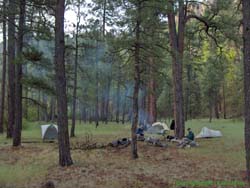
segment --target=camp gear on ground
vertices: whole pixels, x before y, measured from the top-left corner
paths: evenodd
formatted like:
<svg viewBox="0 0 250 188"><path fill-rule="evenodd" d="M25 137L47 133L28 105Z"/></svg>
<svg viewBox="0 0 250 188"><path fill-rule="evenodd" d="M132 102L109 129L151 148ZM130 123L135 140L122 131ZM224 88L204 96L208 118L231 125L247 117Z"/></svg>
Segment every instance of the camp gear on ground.
<svg viewBox="0 0 250 188"><path fill-rule="evenodd" d="M183 138L181 142L178 144L176 145L180 148L189 147L195 147L199 145L194 141L187 138Z"/></svg>
<svg viewBox="0 0 250 188"><path fill-rule="evenodd" d="M167 147L167 144L162 142L158 139L156 138L152 138L150 137L148 138L144 141L154 146L161 147Z"/></svg>
<svg viewBox="0 0 250 188"><path fill-rule="evenodd" d="M137 135L137 141L144 141L145 139L144 135Z"/></svg>
<svg viewBox="0 0 250 188"><path fill-rule="evenodd" d="M113 147L125 146L123 147L125 147L129 145L131 141L129 141L131 140L127 138L123 138L121 139L115 140L110 143L109 145Z"/></svg>
<svg viewBox="0 0 250 188"><path fill-rule="evenodd" d="M169 141L170 141L176 138L177 137L175 137L171 135L167 135L166 139Z"/></svg>

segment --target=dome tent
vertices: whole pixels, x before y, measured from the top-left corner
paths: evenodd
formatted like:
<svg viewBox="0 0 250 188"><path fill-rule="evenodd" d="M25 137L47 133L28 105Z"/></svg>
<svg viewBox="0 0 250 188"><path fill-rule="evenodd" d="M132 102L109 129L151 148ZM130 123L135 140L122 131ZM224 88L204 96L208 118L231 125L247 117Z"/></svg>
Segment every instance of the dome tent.
<svg viewBox="0 0 250 188"><path fill-rule="evenodd" d="M203 127L201 131L195 138L209 138L218 137L222 137L222 133L220 131L216 130L212 130L206 127Z"/></svg>
<svg viewBox="0 0 250 188"><path fill-rule="evenodd" d="M47 125L41 125L42 137L43 140L48 140L57 139L58 133L58 126L54 124L49 124Z"/></svg>
<svg viewBox="0 0 250 188"><path fill-rule="evenodd" d="M148 128L147 133L152 134L164 134L165 132L170 130L166 124L161 122L156 122L154 123L153 123L151 127Z"/></svg>

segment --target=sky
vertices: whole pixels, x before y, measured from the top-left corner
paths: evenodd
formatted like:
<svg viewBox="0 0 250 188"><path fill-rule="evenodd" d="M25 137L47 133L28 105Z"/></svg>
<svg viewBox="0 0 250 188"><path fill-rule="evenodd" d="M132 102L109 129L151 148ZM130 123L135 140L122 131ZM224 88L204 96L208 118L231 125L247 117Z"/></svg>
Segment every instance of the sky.
<svg viewBox="0 0 250 188"><path fill-rule="evenodd" d="M65 31L68 32L72 31L74 30L73 25L74 24L78 23L77 22L77 17L76 10L72 10L73 7L72 6L70 7L65 12ZM89 11L89 9L85 7L81 7L81 12L85 12ZM93 1L91 0L85 0L86 4L90 3ZM81 22L83 23L84 21L82 18Z"/></svg>

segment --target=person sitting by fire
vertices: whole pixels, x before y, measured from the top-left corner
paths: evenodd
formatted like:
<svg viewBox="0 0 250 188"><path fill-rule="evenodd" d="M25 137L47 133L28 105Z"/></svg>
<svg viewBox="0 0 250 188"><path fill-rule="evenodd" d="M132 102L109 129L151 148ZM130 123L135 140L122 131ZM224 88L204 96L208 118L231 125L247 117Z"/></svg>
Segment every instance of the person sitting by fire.
<svg viewBox="0 0 250 188"><path fill-rule="evenodd" d="M140 128L137 128L136 132L137 138L137 140L142 141L144 141L145 140L144 135L144 130L142 126L138 127Z"/></svg>

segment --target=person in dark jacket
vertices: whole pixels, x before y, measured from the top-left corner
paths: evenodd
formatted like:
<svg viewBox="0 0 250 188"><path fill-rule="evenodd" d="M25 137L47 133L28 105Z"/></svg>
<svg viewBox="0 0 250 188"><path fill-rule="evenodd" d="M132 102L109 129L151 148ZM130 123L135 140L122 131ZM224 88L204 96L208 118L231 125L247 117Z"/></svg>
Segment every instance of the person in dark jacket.
<svg viewBox="0 0 250 188"><path fill-rule="evenodd" d="M190 128L188 128L187 130L188 132L188 136L187 134L186 138L192 141L194 140L194 134Z"/></svg>
<svg viewBox="0 0 250 188"><path fill-rule="evenodd" d="M170 130L175 130L175 120L172 120L170 126Z"/></svg>
<svg viewBox="0 0 250 188"><path fill-rule="evenodd" d="M188 133L182 140L180 143L179 145L178 143L178 147L183 148L190 144L192 142L194 142L194 136L195 138L194 134L190 128L187 129Z"/></svg>

